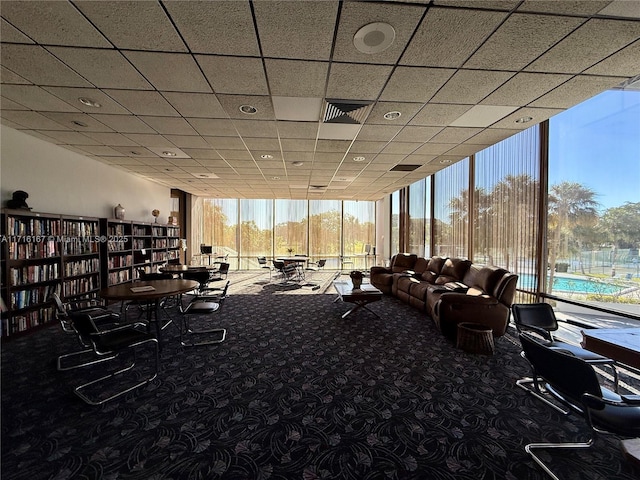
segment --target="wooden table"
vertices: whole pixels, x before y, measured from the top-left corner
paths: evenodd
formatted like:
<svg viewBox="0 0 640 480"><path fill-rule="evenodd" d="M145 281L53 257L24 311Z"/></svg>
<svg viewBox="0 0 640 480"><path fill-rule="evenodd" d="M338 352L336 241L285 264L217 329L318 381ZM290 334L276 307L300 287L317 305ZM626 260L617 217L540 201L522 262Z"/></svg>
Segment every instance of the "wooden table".
<svg viewBox="0 0 640 480"><path fill-rule="evenodd" d="M198 287L198 282L192 280L174 279L168 279L164 280L137 281L108 287L101 289L99 294L102 299L114 301L134 301L146 303L154 306L147 311L147 317L149 328L151 324L155 319L156 331L156 335L160 348L161 346L161 329L158 319L159 304L161 299L185 293ZM141 287L153 287L153 290L137 292L130 289Z"/></svg>
<svg viewBox="0 0 640 480"><path fill-rule="evenodd" d="M158 269L163 273L169 273L181 275L186 272L191 271L197 271L201 270L214 271L218 269L218 267L211 265L204 266L196 265L174 265L166 265Z"/></svg>
<svg viewBox="0 0 640 480"><path fill-rule="evenodd" d="M360 290L353 290L353 283L349 280L334 280L333 285L339 296L334 301L334 303L340 300L344 302L354 303L355 306L343 314L341 318L345 318L359 309L363 308L379 317L378 314L367 307L367 304L381 300L383 295L381 291L372 285L363 283Z"/></svg>
<svg viewBox="0 0 640 480"><path fill-rule="evenodd" d="M582 330L583 339L581 343L582 347L612 359L618 362L640 370L640 328L598 329L588 329Z"/></svg>

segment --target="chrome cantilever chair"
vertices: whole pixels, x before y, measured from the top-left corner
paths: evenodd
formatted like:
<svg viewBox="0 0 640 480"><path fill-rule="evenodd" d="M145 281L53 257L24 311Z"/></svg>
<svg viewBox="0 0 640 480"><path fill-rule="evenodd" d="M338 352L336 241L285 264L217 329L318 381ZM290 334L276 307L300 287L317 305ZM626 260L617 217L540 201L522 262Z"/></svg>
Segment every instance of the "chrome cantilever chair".
<svg viewBox="0 0 640 480"><path fill-rule="evenodd" d="M618 377L614 360L605 357L572 344L555 339L552 332L558 331L558 324L552 306L546 303L534 303L532 304L512 304L512 312L516 328L519 333L533 333L541 339L542 343L551 348L558 348L570 352L575 356L593 364L608 365L612 371L614 390L618 391ZM536 373L534 366L530 364L532 375L516 381L516 385L527 391L553 408L564 414L568 414L569 410L561 407L550 401L541 388L539 379ZM520 354L524 357L524 351Z"/></svg>
<svg viewBox="0 0 640 480"><path fill-rule="evenodd" d="M57 357L56 366L58 371L65 371L100 363L114 357L108 357L96 358L90 344L83 341L82 337L77 334L74 328L70 313L82 312L90 315L96 324L105 325L116 325L120 319L119 315L100 305L92 305L81 307L74 307L68 308L61 300L57 293L52 293L50 299L56 308L55 316L60 323L63 331L68 334L72 334L76 336L83 350L81 350L61 355ZM67 360L71 361L76 359L76 363L65 365ZM87 359L82 361L83 356Z"/></svg>
<svg viewBox="0 0 640 480"><path fill-rule="evenodd" d="M272 270L273 272L273 267L269 265L266 256L261 256L263 257L257 257L258 262L261 268L264 269L268 269L269 271L270 279L271 281Z"/></svg>
<svg viewBox="0 0 640 480"><path fill-rule="evenodd" d="M226 279L229 271L230 264L225 262L221 262L219 266L218 270L212 271L208 281L213 281L222 280Z"/></svg>
<svg viewBox="0 0 640 480"><path fill-rule="evenodd" d="M182 319L182 324L180 327L180 341L181 345L186 347L208 345L222 343L226 338L226 329L222 328L204 329L197 330L192 328L190 322L190 316L206 317L209 322L214 313L220 313L228 292L230 281L227 281L225 287L220 290L217 294L193 295L185 307L182 301L178 304Z"/></svg>
<svg viewBox="0 0 640 480"><path fill-rule="evenodd" d="M323 269L324 269L327 260L325 259L320 259L316 262L308 262L308 265L306 269L312 271L317 271Z"/></svg>
<svg viewBox="0 0 640 480"><path fill-rule="evenodd" d="M544 471L555 480L559 479L535 452L539 450L579 448L590 448L594 443L597 433L609 433L624 437L636 438L640 436L640 395L620 395L599 385L597 374L590 363L573 355L568 351L550 347L525 334L519 334L526 359L532 364L550 394L573 411L584 417L591 431L591 437L584 442L548 443L532 443L525 446L525 450Z"/></svg>
<svg viewBox="0 0 640 480"><path fill-rule="evenodd" d="M100 405L134 390L150 382L157 376L159 367L159 349L157 339L151 334L146 332L146 325L142 323L137 323L121 325L105 330L101 330L89 314L82 312L71 312L70 316L74 329L84 342L91 345L96 355L112 359L126 352L131 352L132 360L130 364L117 370L78 386L74 388L74 392L85 402L92 405ZM155 360L155 367L148 372L146 368L142 373L142 379L137 375L132 383L113 392L112 388L103 387L111 380L115 380L124 373L133 369L136 365L137 357L136 352L138 348L144 346L152 347ZM100 398L90 394L90 390L97 389L100 385L110 393L106 397Z"/></svg>

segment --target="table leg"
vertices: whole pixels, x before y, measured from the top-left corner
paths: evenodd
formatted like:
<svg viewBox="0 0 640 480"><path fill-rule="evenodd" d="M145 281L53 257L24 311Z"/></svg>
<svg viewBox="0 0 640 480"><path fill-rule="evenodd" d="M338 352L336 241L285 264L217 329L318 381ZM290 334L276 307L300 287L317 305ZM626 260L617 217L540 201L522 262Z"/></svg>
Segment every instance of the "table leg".
<svg viewBox="0 0 640 480"><path fill-rule="evenodd" d="M376 312L372 310L367 306L369 302L353 302L356 306L352 308L349 311L345 312L342 316L343 319L360 309L362 308L365 309L376 316L376 317L381 318Z"/></svg>

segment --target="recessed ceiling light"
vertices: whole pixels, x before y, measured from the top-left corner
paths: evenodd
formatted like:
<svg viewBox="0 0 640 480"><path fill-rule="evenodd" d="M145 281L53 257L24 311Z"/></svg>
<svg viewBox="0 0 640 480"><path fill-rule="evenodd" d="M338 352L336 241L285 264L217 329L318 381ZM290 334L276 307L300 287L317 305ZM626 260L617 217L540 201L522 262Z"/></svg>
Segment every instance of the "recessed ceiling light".
<svg viewBox="0 0 640 480"><path fill-rule="evenodd" d="M257 113L257 108L253 106L249 105L240 105L239 110L243 113L249 115L253 115Z"/></svg>
<svg viewBox="0 0 640 480"><path fill-rule="evenodd" d="M83 97L79 97L81 98L78 98L79 102L86 106L97 108L101 108L101 104L95 101L88 98Z"/></svg>
<svg viewBox="0 0 640 480"><path fill-rule="evenodd" d="M136 151L133 150L129 152L130 154L135 155L140 155L140 153Z"/></svg>
<svg viewBox="0 0 640 480"><path fill-rule="evenodd" d="M353 41L355 48L359 51L366 54L373 54L382 52L392 45L395 39L395 30L390 24L379 22L375 22L366 25L359 29L354 36Z"/></svg>
<svg viewBox="0 0 640 480"><path fill-rule="evenodd" d="M276 176L274 176L273 175L272 180L280 180L280 177Z"/></svg>
<svg viewBox="0 0 640 480"><path fill-rule="evenodd" d="M274 158L273 155L268 154L264 154L260 156L260 158L265 159L272 159Z"/></svg>
<svg viewBox="0 0 640 480"><path fill-rule="evenodd" d="M394 120L400 117L401 116L401 112L397 111L391 111L386 113L382 116L387 120Z"/></svg>
<svg viewBox="0 0 640 480"><path fill-rule="evenodd" d="M169 151L163 151L162 154L164 156L170 157L174 157L178 155L177 154L173 152Z"/></svg>
<svg viewBox="0 0 640 480"><path fill-rule="evenodd" d="M293 164L291 165L298 167L303 165L303 162L301 161L295 161L291 163Z"/></svg>
<svg viewBox="0 0 640 480"><path fill-rule="evenodd" d="M451 160L447 159L443 159L439 161L439 163L444 164L450 164L451 162Z"/></svg>
<svg viewBox="0 0 640 480"><path fill-rule="evenodd" d="M367 159L363 156L355 156L357 157L353 157L353 161L357 162L361 162L366 160Z"/></svg>
<svg viewBox="0 0 640 480"><path fill-rule="evenodd" d="M524 116L526 117L517 118L519 119L515 120L515 123L526 123L530 122L533 118L529 116Z"/></svg>
<svg viewBox="0 0 640 480"><path fill-rule="evenodd" d="M85 123L78 121L74 120L70 122L73 123L71 124L81 127L86 127L89 125Z"/></svg>

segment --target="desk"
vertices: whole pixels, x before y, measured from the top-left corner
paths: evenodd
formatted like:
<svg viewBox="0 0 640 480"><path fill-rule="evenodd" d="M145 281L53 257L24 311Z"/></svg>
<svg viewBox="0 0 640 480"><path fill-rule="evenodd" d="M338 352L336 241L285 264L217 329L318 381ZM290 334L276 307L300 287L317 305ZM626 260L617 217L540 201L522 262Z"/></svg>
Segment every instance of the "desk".
<svg viewBox="0 0 640 480"><path fill-rule="evenodd" d="M582 330L583 339L581 343L582 347L586 349L597 353L629 366L640 369L640 328L600 329L596 329Z"/></svg>
<svg viewBox="0 0 640 480"><path fill-rule="evenodd" d="M149 304L154 304L154 308L148 310L147 317L149 324L149 328L152 321L152 315L155 316L156 334L160 348L161 346L160 338L161 330L158 320L158 311L160 300L164 298L181 294L192 290L198 287L198 282L192 280L172 279L170 280L160 280L140 281L129 283L121 284L101 289L99 294L102 299L116 301L132 301L145 302ZM150 291L136 292L131 291L131 287L145 287L150 286L155 289Z"/></svg>
<svg viewBox="0 0 640 480"><path fill-rule="evenodd" d="M367 306L370 303L382 300L382 292L370 284L362 284L362 290L353 290L353 285L350 280L348 281L342 281L334 280L333 285L339 296L334 301L334 303L340 300L345 302L354 303L356 306L352 308L341 316L345 318L359 309L363 308L379 317L377 313L369 309Z"/></svg>

